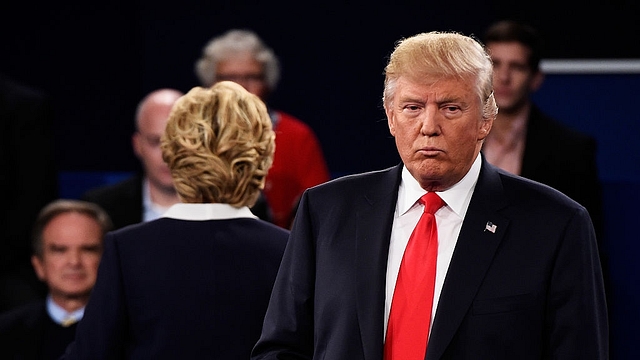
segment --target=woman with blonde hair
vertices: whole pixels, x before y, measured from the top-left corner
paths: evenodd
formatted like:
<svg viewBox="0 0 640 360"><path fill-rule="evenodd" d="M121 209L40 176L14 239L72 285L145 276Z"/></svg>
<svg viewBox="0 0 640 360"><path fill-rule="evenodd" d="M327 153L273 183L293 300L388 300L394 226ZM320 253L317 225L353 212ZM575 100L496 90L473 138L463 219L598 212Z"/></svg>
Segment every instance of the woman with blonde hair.
<svg viewBox="0 0 640 360"><path fill-rule="evenodd" d="M288 236L288 231L258 218L249 210L258 197L273 159L275 135L264 102L235 83L223 81L210 88L195 87L176 102L172 110L161 145L163 158L168 164L182 202L171 207L161 219L134 225L109 233L105 240L105 249L95 289L77 331L75 341L67 350L66 359L200 359L246 359L258 338L271 291Z"/></svg>

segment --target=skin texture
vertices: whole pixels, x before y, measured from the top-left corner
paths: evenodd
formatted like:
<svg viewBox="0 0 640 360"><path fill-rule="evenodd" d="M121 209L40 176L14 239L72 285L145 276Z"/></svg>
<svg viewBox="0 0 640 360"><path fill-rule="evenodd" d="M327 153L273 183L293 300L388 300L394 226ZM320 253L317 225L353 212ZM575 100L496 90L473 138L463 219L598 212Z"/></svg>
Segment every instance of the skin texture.
<svg viewBox="0 0 640 360"><path fill-rule="evenodd" d="M484 119L482 115L481 101L472 86L473 82L467 80L450 78L434 82L417 83L401 76L398 80L395 96L386 110L390 132L394 137L401 159L412 176L418 180L422 188L428 191L443 191L457 183L467 173L481 148L483 140L490 131L493 121Z"/></svg>
<svg viewBox="0 0 640 360"><path fill-rule="evenodd" d="M168 118L174 102L178 99L181 94L173 91L166 90L162 90L152 94L141 106L138 116L137 123L138 129L134 134L132 138L132 143L135 154L140 161L150 184L150 189L152 200L161 205L170 205L178 201L177 195L173 186L172 177L167 164L163 161L160 146L160 139L165 129Z"/></svg>
<svg viewBox="0 0 640 360"><path fill-rule="evenodd" d="M73 212L59 214L48 223L43 232L43 252L42 257L32 256L32 263L39 279L47 284L52 300L70 312L84 305L88 301L89 295L95 283L102 250L102 232L98 223L92 218L84 214Z"/></svg>
<svg viewBox="0 0 640 360"><path fill-rule="evenodd" d="M229 80L237 83L243 86L249 92L257 96L264 102L268 94L268 88L264 78L264 72L263 65L252 57L252 54L241 54L217 63L217 70L216 77L217 81Z"/></svg>
<svg viewBox="0 0 640 360"><path fill-rule="evenodd" d="M536 91L542 83L544 75L540 72L535 72L530 67L528 63L528 59L530 52L528 48L517 42L494 42L488 44L487 47L494 64L494 72L493 81L495 98L500 110L498 117L503 114L510 114L517 113L528 104L530 94Z"/></svg>

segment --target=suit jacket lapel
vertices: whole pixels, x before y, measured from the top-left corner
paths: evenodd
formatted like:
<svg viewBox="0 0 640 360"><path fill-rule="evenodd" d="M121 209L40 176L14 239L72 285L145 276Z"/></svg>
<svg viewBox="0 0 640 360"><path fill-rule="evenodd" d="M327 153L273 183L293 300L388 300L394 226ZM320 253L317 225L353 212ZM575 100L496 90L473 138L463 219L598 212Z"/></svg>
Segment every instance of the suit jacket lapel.
<svg viewBox="0 0 640 360"><path fill-rule="evenodd" d="M426 359L440 359L472 304L474 297L493 258L495 252L507 229L509 221L497 212L507 204L507 200L504 195L501 182L495 167L490 166L483 157L482 169L468 208L454 252L443 286L435 316L428 348ZM485 230L488 222L496 225L495 232Z"/></svg>
<svg viewBox="0 0 640 360"><path fill-rule="evenodd" d="M356 248L357 311L360 327L364 358L370 360L377 360L382 359L384 320L386 269L390 237L402 167L399 165L384 173L380 180L372 184L365 190L360 202L353 205L356 210Z"/></svg>

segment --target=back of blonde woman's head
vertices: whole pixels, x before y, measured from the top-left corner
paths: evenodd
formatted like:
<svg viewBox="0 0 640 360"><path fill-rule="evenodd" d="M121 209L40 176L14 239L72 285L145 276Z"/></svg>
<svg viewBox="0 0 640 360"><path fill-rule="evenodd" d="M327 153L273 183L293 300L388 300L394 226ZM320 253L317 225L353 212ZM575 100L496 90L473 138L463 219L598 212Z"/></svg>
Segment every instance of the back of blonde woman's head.
<svg viewBox="0 0 640 360"><path fill-rule="evenodd" d="M227 81L222 81L209 88L195 87L177 101L172 110L161 143L163 158L171 170L175 187L184 203L226 203L237 207L253 205L264 186L267 173L272 164L275 147L275 134L265 105L258 97L248 92L240 85Z"/></svg>

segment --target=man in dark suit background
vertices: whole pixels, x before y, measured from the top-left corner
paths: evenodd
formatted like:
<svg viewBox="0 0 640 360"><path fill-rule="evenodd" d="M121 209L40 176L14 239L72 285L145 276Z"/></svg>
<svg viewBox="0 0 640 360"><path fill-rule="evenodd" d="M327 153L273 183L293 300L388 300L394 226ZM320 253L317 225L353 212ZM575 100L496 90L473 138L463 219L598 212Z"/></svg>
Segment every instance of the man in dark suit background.
<svg viewBox="0 0 640 360"><path fill-rule="evenodd" d="M215 84L211 89L195 88L179 99L174 106L161 142L163 158L170 168L181 203L175 204L159 219L130 226L108 233L105 240L105 249L94 290L84 316L78 327L75 340L68 348L65 359L247 359L258 338L271 291L290 231L257 218L248 208L257 200L273 160L275 136L265 104L236 83L226 81Z"/></svg>
<svg viewBox="0 0 640 360"><path fill-rule="evenodd" d="M527 24L511 20L501 20L490 25L484 32L483 39L494 65L494 94L499 110L491 132L483 145L483 153L490 163L510 172L548 185L564 193L582 205L588 210L596 232L608 303L613 303L613 292L611 280L609 259L604 231L604 216L602 190L597 164L597 143L594 137L571 128L544 113L532 100L532 96L542 85L545 76L539 65L544 53L544 41L536 29Z"/></svg>
<svg viewBox="0 0 640 360"><path fill-rule="evenodd" d="M2 137L0 144L0 186L3 190L0 195L1 208L0 213L0 311L7 310L42 297L46 294L46 289L38 280L30 263L30 233L36 217L41 208L57 197L58 191L57 171L54 153L53 110L50 99L46 94L0 74L0 133Z"/></svg>
<svg viewBox="0 0 640 360"><path fill-rule="evenodd" d="M399 338L386 327L395 305L396 279L402 272L403 254L423 207L416 201L426 193L436 193L446 204L435 213L437 228L437 259L431 320L409 330L427 332L413 349L415 357L384 357L385 360L436 359L546 359L554 358L601 359L608 358L608 320L594 228L586 209L555 189L495 168L479 153L498 111L493 95L491 60L480 43L462 34L433 32L415 35L399 42L387 63L383 104L402 163L389 169L341 178L306 190L302 198L274 288L260 338L252 353L252 359L283 359L382 360L384 352Z"/></svg>
<svg viewBox="0 0 640 360"><path fill-rule="evenodd" d="M33 248L32 263L40 280L44 282L49 290L46 299L35 301L0 314L0 358L7 360L31 360L58 359L75 336L76 323L81 319L95 281L101 254L104 234L113 226L105 211L94 204L76 200L59 199L52 202L42 209L34 225Z"/></svg>
<svg viewBox="0 0 640 360"><path fill-rule="evenodd" d="M142 172L120 182L88 190L81 199L96 203L105 209L111 217L116 229L129 225L151 220L158 218L172 205L179 202L179 197L174 187L169 169L162 159L160 147L160 138L164 132L168 117L174 102L184 94L176 89L163 88L153 91L144 97L138 105L135 116L135 131L131 138L133 150L141 165Z"/></svg>
<svg viewBox="0 0 640 360"><path fill-rule="evenodd" d="M151 92L142 99L137 108L135 119L136 130L132 136L132 145L134 152L142 167L142 171L118 183L105 185L91 189L83 194L82 199L96 203L105 209L110 214L116 229L129 225L152 220L158 218L172 205L181 201L173 185L170 171L163 159L160 148L160 139L164 131L172 106L184 94L176 89L162 88ZM252 209L256 215L265 220L270 221L270 214L265 200L261 198Z"/></svg>
<svg viewBox="0 0 640 360"><path fill-rule="evenodd" d="M514 21L506 20L489 25L483 36L483 41L494 63L493 85L496 102L500 109L491 132L487 137L483 146L483 152L490 163L510 172L548 185L564 193L588 209L599 239L603 237L603 217L601 185L598 174L596 156L597 145L595 138L570 128L545 114L531 99L532 94L539 89L544 80L544 75L540 68L540 62L544 53L544 41L534 28L526 24Z"/></svg>

